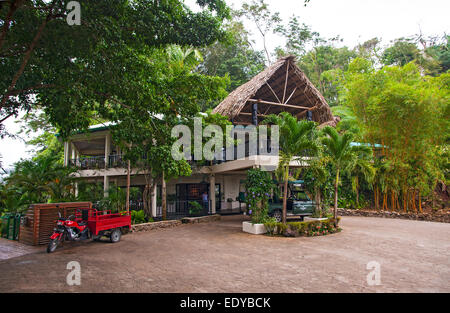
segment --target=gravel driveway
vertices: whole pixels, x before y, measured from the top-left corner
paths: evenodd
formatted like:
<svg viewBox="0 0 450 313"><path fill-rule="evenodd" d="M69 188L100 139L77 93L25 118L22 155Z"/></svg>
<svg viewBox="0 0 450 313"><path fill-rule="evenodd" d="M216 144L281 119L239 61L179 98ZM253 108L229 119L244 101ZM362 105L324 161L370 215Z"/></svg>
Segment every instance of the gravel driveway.
<svg viewBox="0 0 450 313"><path fill-rule="evenodd" d="M227 216L218 222L184 225L171 229L125 235L119 243L95 242L69 243L52 254L47 254L43 246L36 252L0 261L0 292L59 292L63 291L84 292L290 292L450 292L450 224L390 219L355 217L343 217L341 223L344 230L340 233L323 237L303 238L285 238L249 235L241 231L242 216ZM68 286L65 279L69 272L66 268L69 261L78 261L81 267L81 286ZM366 279L370 271L366 267L371 260L380 263L380 285L369 286Z"/></svg>

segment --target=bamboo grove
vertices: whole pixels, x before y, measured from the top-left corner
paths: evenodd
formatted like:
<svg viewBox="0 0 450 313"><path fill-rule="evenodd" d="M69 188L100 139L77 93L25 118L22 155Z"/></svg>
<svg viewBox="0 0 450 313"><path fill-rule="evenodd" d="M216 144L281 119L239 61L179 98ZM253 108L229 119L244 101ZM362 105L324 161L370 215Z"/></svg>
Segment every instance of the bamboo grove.
<svg viewBox="0 0 450 313"><path fill-rule="evenodd" d="M376 173L373 183L373 191L374 205L375 209L409 212L423 212L422 202L425 197L433 199L434 208L434 190L439 182L445 183L445 173L448 166L448 154L450 94L449 90L450 76L448 72L435 77L423 75L419 66L412 62L403 66L386 66L378 70L366 59L357 58L349 65L349 70L342 74L340 95L343 105L349 108L359 131L362 142L370 143L375 155L374 162Z"/></svg>

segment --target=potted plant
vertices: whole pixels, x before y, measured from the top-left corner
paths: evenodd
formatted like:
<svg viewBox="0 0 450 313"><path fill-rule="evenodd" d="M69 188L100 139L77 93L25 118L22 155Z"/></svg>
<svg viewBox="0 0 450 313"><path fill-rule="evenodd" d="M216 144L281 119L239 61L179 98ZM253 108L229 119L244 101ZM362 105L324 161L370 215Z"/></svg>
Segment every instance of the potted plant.
<svg viewBox="0 0 450 313"><path fill-rule="evenodd" d="M253 234L262 234L266 233L266 229L264 225L268 218L268 200L270 195L269 192L272 189L273 185L272 179L269 173L258 169L252 169L247 172L246 187L246 191L247 195L246 200L247 208L248 212L251 217L251 222L243 222L243 231Z"/></svg>

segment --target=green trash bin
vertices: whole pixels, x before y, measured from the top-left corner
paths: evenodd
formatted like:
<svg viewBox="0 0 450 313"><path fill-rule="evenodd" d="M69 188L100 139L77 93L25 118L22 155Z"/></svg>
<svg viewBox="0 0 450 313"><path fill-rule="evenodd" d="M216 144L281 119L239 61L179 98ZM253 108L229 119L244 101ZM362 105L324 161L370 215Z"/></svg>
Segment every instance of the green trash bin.
<svg viewBox="0 0 450 313"><path fill-rule="evenodd" d="M4 238L12 240L18 240L19 231L20 227L20 222L22 215L23 214L17 213L6 213L1 217L2 223L1 232L1 236Z"/></svg>

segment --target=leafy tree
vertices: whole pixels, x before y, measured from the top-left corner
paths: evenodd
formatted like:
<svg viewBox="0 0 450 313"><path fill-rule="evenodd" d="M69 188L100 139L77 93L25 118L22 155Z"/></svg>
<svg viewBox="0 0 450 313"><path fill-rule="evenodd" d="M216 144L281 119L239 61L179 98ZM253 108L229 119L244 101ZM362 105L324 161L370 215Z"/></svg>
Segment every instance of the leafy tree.
<svg viewBox="0 0 450 313"><path fill-rule="evenodd" d="M303 120L299 121L293 116L287 112L283 112L278 115L270 115L262 122L265 124L274 124L279 126L279 131L280 139L279 143L280 159L278 167L282 171L284 184L283 209L283 223L286 223L287 205L287 195L289 175L290 166L290 162L295 160L300 161L306 156L312 157L319 151L319 145L317 140L316 127L315 123L313 122Z"/></svg>
<svg viewBox="0 0 450 313"><path fill-rule="evenodd" d="M346 47L340 48L335 48L331 42L321 45L315 46L299 60L298 65L305 73L311 81L319 90L331 106L339 104L338 91L337 84L341 78L342 72L347 70L350 63L356 56L356 53Z"/></svg>
<svg viewBox="0 0 450 313"><path fill-rule="evenodd" d="M375 168L371 165L372 158L372 154L360 154L356 159L353 165L351 166L350 173L352 185L352 189L356 195L356 204L359 208L359 191L362 179L370 184L373 182L375 175Z"/></svg>
<svg viewBox="0 0 450 313"><path fill-rule="evenodd" d="M344 172L348 171L349 172L353 171L360 158L364 160L363 155L370 155L372 151L367 146L363 145L355 146L351 145L352 139L352 135L347 133L340 135L334 128L327 126L322 130L325 136L322 140L322 143L325 147L325 153L329 155L330 159L335 171L334 200L334 219L337 220L338 194L338 187L340 179L340 175Z"/></svg>
<svg viewBox="0 0 450 313"><path fill-rule="evenodd" d="M54 155L49 157L41 157L34 160L25 160L16 163L13 172L6 178L2 188L3 192L6 196L2 201L1 206L10 209L23 209L33 203L61 202L73 200L73 187L74 179L71 175L76 169L63 166ZM13 205L18 207L12 207Z"/></svg>
<svg viewBox="0 0 450 313"><path fill-rule="evenodd" d="M432 58L427 52L428 50L420 50L417 46L416 42L410 38L400 38L395 40L393 45L384 50L381 61L385 65L392 65L403 66L409 63L414 61L420 66L429 74L437 74L440 69L440 64L438 59Z"/></svg>
<svg viewBox="0 0 450 313"><path fill-rule="evenodd" d="M268 33L273 32L281 21L281 19L278 12L272 13L268 7L267 3L264 2L264 0L253 0L249 3L243 3L242 8L237 15L244 16L248 19L254 23L262 39L264 49L266 56L267 62L270 66L271 60L270 53L267 44L267 37Z"/></svg>
<svg viewBox="0 0 450 313"><path fill-rule="evenodd" d="M433 57L433 58L439 62L441 68L439 69L439 73L443 73L447 72L450 68L450 35L445 35L447 36L444 36L446 42L439 44L434 44L430 46L425 49L427 54Z"/></svg>
<svg viewBox="0 0 450 313"><path fill-rule="evenodd" d="M310 26L303 23L300 26L299 18L296 16L292 16L289 21L287 26L279 25L275 28L275 32L280 34L286 38L285 48L277 48L277 53L280 58L283 55L292 54L298 56L302 56L306 53L307 45L312 42L316 42L321 41L318 33L311 30Z"/></svg>
<svg viewBox="0 0 450 313"><path fill-rule="evenodd" d="M233 20L225 26L226 31L231 35L228 41L221 42L219 41L201 50L204 57L204 61L200 66L199 71L208 75L224 77L229 75L230 83L226 90L230 92L251 79L258 73L264 69L264 56L262 52L254 50L247 31L244 27L242 22ZM205 110L216 103L208 103L201 109Z"/></svg>
<svg viewBox="0 0 450 313"><path fill-rule="evenodd" d="M113 114L119 114L110 118L121 122L111 128L114 141L118 143L125 154L125 158L129 160L134 167L138 167L146 179L146 189L144 195L148 195L156 181L156 177L161 177L162 187L162 198L163 218L166 218L166 181L176 177L190 175L191 169L188 163L184 160L178 161L172 158L171 147L175 139L171 137L171 129L182 121L195 117L198 113L200 108L199 103L213 101L223 97L227 80L223 78L209 76L196 72L195 69L201 60L197 53L189 52L178 46L172 46L165 49L152 52L152 59L148 61L153 71L152 75L158 79L158 84L152 84L152 92L145 94L145 98L134 104L132 109L122 107ZM148 201L144 201L146 205L146 214L150 215ZM157 109L149 107L148 103L159 105ZM145 196L146 200L151 197Z"/></svg>
<svg viewBox="0 0 450 313"><path fill-rule="evenodd" d="M150 50L171 44L203 46L225 37L225 33L221 26L222 21L229 16L229 11L223 0L198 0L197 2L204 10L194 14L180 0L153 1L149 0L125 1L120 0L102 1L90 0L81 2L81 25L69 26L66 20L68 11L63 0L44 1L40 0L14 0L1 3L0 18L3 22L0 27L0 71L2 75L0 82L0 126L9 117L15 115L21 110L29 110L38 105L47 113L52 124L60 128L62 136L66 136L74 129L84 129L89 125L90 119L93 115L106 116L117 107L132 107L136 102L143 101L146 95L151 92L151 84L157 84L158 80L152 74L150 63Z"/></svg>
<svg viewBox="0 0 450 313"><path fill-rule="evenodd" d="M305 187L308 191L310 193L314 195L314 200L316 204L316 214L320 217L324 216L327 212L327 207L329 204L331 198L330 196L332 189L332 178L329 157L323 154L321 150L317 157L312 159L309 163L307 167L303 170L303 179L305 183Z"/></svg>

